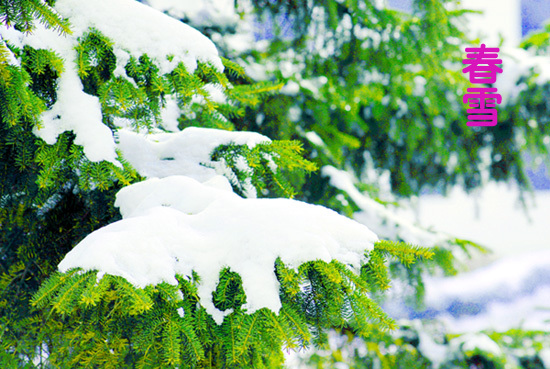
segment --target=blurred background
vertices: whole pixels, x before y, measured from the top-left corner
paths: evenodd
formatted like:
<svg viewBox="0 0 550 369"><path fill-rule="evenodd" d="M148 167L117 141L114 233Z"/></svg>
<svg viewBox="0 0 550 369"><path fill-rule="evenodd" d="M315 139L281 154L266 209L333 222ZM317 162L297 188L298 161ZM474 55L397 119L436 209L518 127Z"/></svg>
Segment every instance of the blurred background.
<svg viewBox="0 0 550 369"><path fill-rule="evenodd" d="M527 197L525 204L520 201L518 188L513 185L492 183L469 194L457 186L445 197L440 194L422 194L416 202L416 213L407 215L427 227L431 227L475 241L489 248L493 253L473 259L467 263L474 270L450 279L431 280L428 284L427 304L432 307L418 317L441 316L457 331L472 331L491 328L500 330L522 325L528 329L548 328L547 322L550 317L550 173L544 162L532 160L527 153L524 157L530 165L527 174L534 192ZM490 46L518 47L522 39L531 32L540 31L550 19L550 1L540 0L467 0L461 2L465 8L482 11L483 14L468 14L470 36ZM412 8L412 1L400 0L389 0L389 7L409 12Z"/></svg>

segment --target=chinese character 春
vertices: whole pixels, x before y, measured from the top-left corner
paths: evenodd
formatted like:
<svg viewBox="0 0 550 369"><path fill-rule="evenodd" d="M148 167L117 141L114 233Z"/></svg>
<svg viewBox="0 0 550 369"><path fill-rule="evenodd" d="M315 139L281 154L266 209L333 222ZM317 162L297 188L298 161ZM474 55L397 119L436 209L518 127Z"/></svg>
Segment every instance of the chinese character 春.
<svg viewBox="0 0 550 369"><path fill-rule="evenodd" d="M466 55L468 59L463 60L463 64L470 64L463 69L463 73L470 73L470 83L496 83L496 74L504 71L496 64L502 64L502 59L497 59L499 48L486 48L485 44L481 44L481 47L477 48L466 48L466 52L472 52Z"/></svg>

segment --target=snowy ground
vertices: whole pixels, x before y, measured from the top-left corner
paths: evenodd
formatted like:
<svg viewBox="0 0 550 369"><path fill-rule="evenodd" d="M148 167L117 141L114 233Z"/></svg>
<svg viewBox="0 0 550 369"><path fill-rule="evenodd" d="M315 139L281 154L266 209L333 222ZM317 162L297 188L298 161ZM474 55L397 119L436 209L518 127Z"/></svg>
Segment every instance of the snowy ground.
<svg viewBox="0 0 550 369"><path fill-rule="evenodd" d="M475 270L452 278L428 280L426 302L429 307L423 315L427 317L435 317L443 321L452 332L474 332L489 329L504 331L514 328L549 331L550 327L550 249L511 257L504 258L484 267Z"/></svg>
<svg viewBox="0 0 550 369"><path fill-rule="evenodd" d="M427 310L418 316L442 319L452 331L463 332L487 329L505 330L510 328L541 329L548 330L550 326L550 191L538 191L529 199L527 213L522 208L518 200L518 193L504 185L492 184L475 196L468 195L456 188L447 199L440 196L425 196L420 199L418 215L421 223L482 244L494 250L492 256L479 258L471 264L472 271L450 278L429 280L427 284Z"/></svg>
<svg viewBox="0 0 550 369"><path fill-rule="evenodd" d="M458 188L452 191L448 199L438 195L422 196L419 202L419 220L422 225L450 233L459 237L476 241L493 250L493 259L528 253L540 250L550 250L550 191L536 191L534 197L528 196L527 201L527 212L523 209L518 199L518 192L503 185L492 184L477 194L468 195Z"/></svg>

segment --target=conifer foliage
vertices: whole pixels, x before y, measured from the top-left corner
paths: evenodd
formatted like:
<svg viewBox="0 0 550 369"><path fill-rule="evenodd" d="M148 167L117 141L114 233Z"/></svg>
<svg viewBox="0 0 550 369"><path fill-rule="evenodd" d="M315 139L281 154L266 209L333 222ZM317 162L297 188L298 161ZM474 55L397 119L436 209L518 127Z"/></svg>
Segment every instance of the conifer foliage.
<svg viewBox="0 0 550 369"><path fill-rule="evenodd" d="M222 325L218 325L199 303L197 288L201 276L178 276L178 287L164 283L142 289L133 288L124 278L107 275L100 277L94 272L83 273L76 270L63 274L57 273L45 282L31 303L38 308L51 308L53 313L50 319L57 320L67 317L61 330L53 332L49 361L60 367L97 366L119 368L131 363L139 368L159 367L208 368L240 367L247 368L278 368L283 362L282 347L293 349L326 342L326 330L331 327L352 327L359 335L368 336L373 329L392 329L395 323L368 297L369 283L339 261L314 261L301 265L296 271L279 261L275 265L283 306L278 314L265 308L249 314L240 307L247 301L238 274L226 269L221 271L218 286L212 298L217 309L232 312L224 318ZM377 249L392 249L410 262L418 257L429 256L429 251L402 246L398 253L395 246L382 242Z"/></svg>
<svg viewBox="0 0 550 369"><path fill-rule="evenodd" d="M201 305L196 291L201 282L201 275L177 275L178 285L163 283L138 288L122 277L75 268L65 273L55 272L57 264L74 245L98 228L121 219L114 206L115 194L120 188L145 179L116 148L116 158L90 143L88 135L102 135L79 124L67 106L62 106L64 88L77 86L74 94L99 103L102 124L115 135L123 128L138 132L177 132L191 126L232 130L234 121L269 98L281 86L270 82L252 83L237 64L223 58L225 72L207 59L198 60L194 69L181 60L174 64L175 55L166 55L164 60L123 49L97 27L75 28L53 8L54 2L23 1L1 3L2 25L0 100L1 141L0 246L0 309L2 350L0 356L2 366L138 368L175 367L183 368L280 367L283 361L282 349L325 344L327 328L348 326L365 336L373 329L391 329L395 324L367 294L376 285L387 285L384 261L378 254L392 255L407 264L432 254L428 250L380 242L360 272L341 262L314 260L292 268L279 260L273 266L279 284L282 307L278 313L265 308L249 314L243 307L247 300L239 274L229 269L220 270L219 281L211 301L226 316L219 325ZM275 141L252 146L228 142L211 152L210 163L221 163L234 191L243 196L262 195L291 197L296 194L291 182L317 167L303 157L302 145L295 141ZM69 47L46 43L39 36L53 28L60 38L70 39ZM66 122L53 141L45 133L59 121ZM163 114L171 101L180 113L169 121ZM82 120L95 112L82 110ZM219 98L214 90L221 91L225 97Z"/></svg>
<svg viewBox="0 0 550 369"><path fill-rule="evenodd" d="M242 46L234 49L235 39L249 30L223 20L206 22L184 15L184 19L215 39L226 54L248 66L257 80L281 80L287 82L286 88L246 116L241 126L264 133L273 138L300 137L321 162L341 168L352 168L360 179L371 169L389 170L392 192L405 197L416 195L425 190L459 185L469 190L482 186L488 179L499 181L513 180L525 189L529 188L522 152L528 149L533 156L547 158L547 125L548 78L541 68L548 60L542 59L538 68L532 56L520 49L503 49L510 78L498 87L505 99L499 110L499 124L494 130L467 127L462 96L470 85L462 70L465 46L479 44L479 40L469 40L465 33L468 27L466 16L470 11L462 8L460 2L452 0L433 1L413 0L412 12L406 13L382 6L385 1L276 1L254 0L251 7L246 1L239 2L242 18L253 14L265 30L257 30L257 38L269 38L260 51ZM547 33L540 32L522 45L540 55L547 55ZM304 187L304 195L316 200L315 192L331 191L320 181L310 181ZM182 10L158 3L159 8L181 18ZM526 137L527 142L515 140L518 135ZM315 132L320 139L313 139L309 132Z"/></svg>
<svg viewBox="0 0 550 369"><path fill-rule="evenodd" d="M287 14L299 25L291 43L276 38L268 52L220 57L211 41L186 25L131 0L46 0L0 1L0 219L0 367L119 368L280 368L284 361L282 348L326 347L331 327L365 338L382 337L397 325L378 305L382 294L398 274L414 286L419 301L422 295L422 271L438 269L454 273L452 247L467 249L473 244L453 238L440 239L422 247L410 245L401 233L393 241L378 240L355 256L361 265L326 257L291 265L281 255L270 268L274 273L280 310L246 309L252 296L246 294L244 276L227 267L216 270L216 288L208 298L221 315L213 316L200 293L205 277L193 271L174 275L175 283L162 282L139 285L114 273L77 267L61 272L56 268L69 252L114 224L122 224L133 217L116 210L117 194L158 177L187 176L216 191L233 191L240 199L288 197L326 205L350 216L365 204L361 197L332 183L318 168L352 169L361 179L369 159L378 167L391 169L393 191L407 196L443 178L452 152L459 153L458 169L451 172L450 184L461 175L469 188L478 185L478 168L469 163L482 145L473 133L464 133L455 112L444 113L451 121L451 131L436 130L419 117L443 115L442 106L423 105L419 96L414 97L409 112L401 111L404 103L393 96L412 90L414 77L424 77L437 85L428 95L435 99L444 95L458 76L417 53L420 34L439 59L457 58L457 49L448 45L439 50L440 16L450 18L461 15L447 11L438 0L417 7L423 21L376 7L369 2L328 1L312 13L306 3L288 2ZM280 60L277 52L289 47L307 51L306 36L313 26L342 35L335 58L327 58L322 49L313 51L305 64L304 76L310 83L293 76L251 78L243 69L244 59L266 64ZM214 145L204 157L201 146L182 162L186 148L169 143L186 132L196 134L198 146ZM401 63L390 63L394 55L365 46L361 37L374 30L386 51L402 48ZM451 152L423 146L426 136L438 143L449 141ZM280 92L292 80L301 84L297 97ZM370 80L357 80L368 62L381 68L380 72L370 68ZM253 7L279 12L272 2L253 1ZM419 162L411 158L421 148L427 149ZM407 64L423 65L423 72L408 70ZM385 108L404 119L386 119ZM475 148L465 150L458 132ZM401 28L410 31L402 42L397 35ZM376 198L376 185L364 190ZM388 214L379 200L377 214ZM197 214L190 210L179 216L186 219ZM287 116L298 108L298 118L293 121ZM439 176L430 177L433 161ZM403 77L392 86L385 79ZM204 129L217 137L210 143ZM158 208L169 208L174 204L162 203ZM314 84L325 81L319 90ZM347 87L358 82L356 90Z"/></svg>

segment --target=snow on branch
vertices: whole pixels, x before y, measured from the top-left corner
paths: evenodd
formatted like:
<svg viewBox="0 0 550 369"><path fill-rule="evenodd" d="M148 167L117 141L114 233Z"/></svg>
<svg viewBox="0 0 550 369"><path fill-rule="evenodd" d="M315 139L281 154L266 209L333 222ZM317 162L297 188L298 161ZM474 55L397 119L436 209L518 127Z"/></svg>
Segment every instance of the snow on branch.
<svg viewBox="0 0 550 369"><path fill-rule="evenodd" d="M279 285L274 270L275 261L279 258L288 266L296 268L307 261L316 260L330 261L336 259L357 269L365 259L365 251L373 249L377 236L365 226L324 207L289 199L244 199L220 185L219 177L203 183L185 176L173 176L160 179L154 178L124 188L117 194L117 202L124 219L93 232L68 253L59 265L59 270L63 272L75 268L122 276L139 288L164 282L177 285L176 275L191 276L193 270L200 276L198 293L202 304L219 324L227 313L217 310L212 301L212 293L216 288L220 271L227 267L241 276L247 302L243 307L251 313L265 307L275 312L280 310Z"/></svg>
<svg viewBox="0 0 550 369"><path fill-rule="evenodd" d="M118 147L122 152L125 158L141 175L149 178L156 177L161 178L172 175L183 175L191 177L201 182L208 180L218 174L215 169L216 165L211 159L211 155L215 148L221 145L232 143L238 145L246 145L251 148L260 143L270 143L271 141L268 137L252 132L236 132L205 128L189 127L180 132L172 133L162 133L140 134L124 128L118 131L119 140Z"/></svg>
<svg viewBox="0 0 550 369"><path fill-rule="evenodd" d="M546 56L537 56L526 50L519 48L502 48L502 59L507 72L498 78L495 84L503 98L504 103L511 104L517 103L517 98L521 92L527 89L528 85L523 81L531 75L535 74L534 82L538 85L543 85L550 82L550 58Z"/></svg>
<svg viewBox="0 0 550 369"><path fill-rule="evenodd" d="M188 72L192 73L196 70L199 62L208 63L219 71L223 71L223 65L215 46L208 38L195 29L145 5L132 0L99 0L91 1L69 0L58 0L53 8L62 17L68 18L71 23L71 34L59 35L59 32L38 23L32 33L26 33L0 25L0 37L14 47L22 49L26 46L36 49L45 49L54 51L64 62L57 84L55 104L42 113L42 125L35 128L35 134L51 145L55 143L59 135L66 131L72 131L76 134L75 143L82 146L86 157L93 162L107 161L119 165L112 131L103 121L102 105L99 98L86 92L79 74L84 73L81 67L77 49L83 38L91 31L98 32L111 42L116 59L115 74L124 76L124 69L130 57L139 58L146 53L158 66L161 74L169 73L182 62ZM95 63L99 63L99 55L87 55L92 59L96 58ZM88 60L93 66L93 60Z"/></svg>
<svg viewBox="0 0 550 369"><path fill-rule="evenodd" d="M331 166L325 166L321 169L323 175L330 178L330 184L336 188L346 193L351 199L361 210L354 214L354 219L363 224L367 225L376 232L379 236L392 240L398 239L411 244L433 247L437 245L447 245L452 238L440 232L434 232L423 229L410 221L395 214L384 206L361 193L355 186L352 176L348 173Z"/></svg>
<svg viewBox="0 0 550 369"><path fill-rule="evenodd" d="M195 29L175 19L149 7L132 0L98 0L90 1L68 0L58 0L55 5L55 9L63 16L69 18L72 24L73 38L79 37L90 28L95 28L115 43L115 47L126 51L135 56L146 54L155 59L161 64L161 72L166 73L172 70L181 60L191 74L197 67L197 60L214 64L220 71L224 69L215 45L205 36ZM168 54L174 56L170 62L167 58Z"/></svg>

